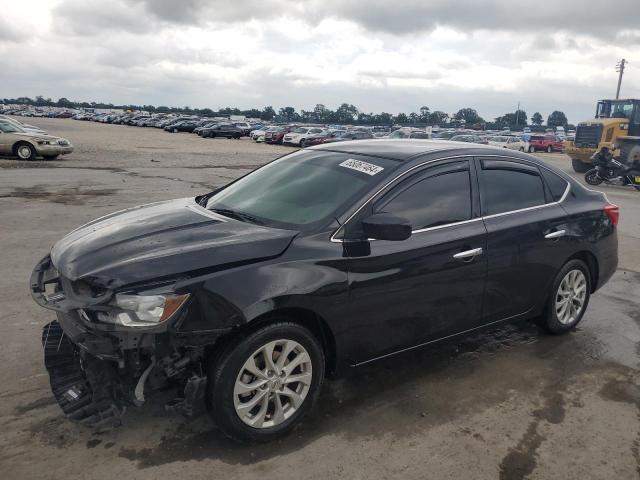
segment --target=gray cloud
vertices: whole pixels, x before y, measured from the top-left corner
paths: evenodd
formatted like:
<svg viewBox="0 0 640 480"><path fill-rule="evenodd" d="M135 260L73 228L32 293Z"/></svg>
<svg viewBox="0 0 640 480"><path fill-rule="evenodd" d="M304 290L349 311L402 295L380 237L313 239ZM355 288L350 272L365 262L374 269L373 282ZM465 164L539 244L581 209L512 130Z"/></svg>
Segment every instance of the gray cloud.
<svg viewBox="0 0 640 480"><path fill-rule="evenodd" d="M108 2L85 0L64 0L56 10L56 15L85 34L91 33L92 28L110 27L136 32L153 28L158 24L195 25L230 23L243 23L253 20L264 20L285 16L304 20L312 25L329 18L354 22L366 30L403 36L409 34L432 31L437 27L450 27L463 32L490 30L513 32L566 32L612 39L622 30L637 30L640 22L640 7L637 0L617 0L614 13L609 3L601 0L584 0L580 2L549 2L544 5L534 5L528 0L457 0L454 4L448 0L406 0L394 2L387 0L299 0L292 2L285 0L247 0L236 2L224 0L112 0Z"/></svg>
<svg viewBox="0 0 640 480"><path fill-rule="evenodd" d="M22 41L28 38L28 34L22 29L10 22L6 19L0 16L0 43L4 42L9 43L17 43Z"/></svg>

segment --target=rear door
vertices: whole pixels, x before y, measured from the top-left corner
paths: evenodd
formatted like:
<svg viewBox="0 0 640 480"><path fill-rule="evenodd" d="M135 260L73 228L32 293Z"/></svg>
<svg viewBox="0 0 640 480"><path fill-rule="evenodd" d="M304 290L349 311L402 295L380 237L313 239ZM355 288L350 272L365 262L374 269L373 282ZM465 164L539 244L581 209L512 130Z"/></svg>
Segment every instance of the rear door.
<svg viewBox="0 0 640 480"><path fill-rule="evenodd" d="M476 159L479 175L482 211L487 233L487 254L488 268L484 310L485 323L488 323L528 313L544 302L551 281L568 256L570 251L566 234L569 233L568 220L565 212L558 202L560 198L552 195L538 166L521 160L497 157Z"/></svg>
<svg viewBox="0 0 640 480"><path fill-rule="evenodd" d="M429 167L415 174L383 193L373 203L365 214L387 212L407 219L412 223L413 234L405 241L372 240L367 242L345 243L350 260L349 265L351 331L360 346L357 360L360 362L458 332L474 328L482 323L482 302L487 264L486 255L486 231L480 215L476 180L472 161L459 159L449 163Z"/></svg>

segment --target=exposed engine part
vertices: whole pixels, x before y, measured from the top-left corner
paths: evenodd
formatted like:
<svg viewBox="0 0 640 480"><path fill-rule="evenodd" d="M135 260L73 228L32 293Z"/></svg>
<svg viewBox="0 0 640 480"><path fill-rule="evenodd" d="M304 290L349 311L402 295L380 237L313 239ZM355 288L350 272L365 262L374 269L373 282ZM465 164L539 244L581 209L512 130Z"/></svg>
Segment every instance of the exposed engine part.
<svg viewBox="0 0 640 480"><path fill-rule="evenodd" d="M57 321L53 321L43 327L42 338L45 365L49 373L52 391L56 400L67 417L80 423L99 429L103 429L120 425L122 417L126 409L124 405L117 401L117 388L118 383L114 377L115 373L109 363L88 355L83 355L68 338Z"/></svg>
<svg viewBox="0 0 640 480"><path fill-rule="evenodd" d="M151 357L151 361L149 365L142 374L139 378L134 391L134 403L138 406L142 405L145 400L144 393L144 389L146 381L151 371L154 367L156 363L155 357Z"/></svg>
<svg viewBox="0 0 640 480"><path fill-rule="evenodd" d="M190 364L195 363L202 358L204 350L201 348L197 348L193 349L190 349L183 355L176 352L171 356L163 359L161 363L162 367L167 378L174 378L183 376L186 372L187 368Z"/></svg>
<svg viewBox="0 0 640 480"><path fill-rule="evenodd" d="M184 390L184 397L178 397L164 407L168 411L177 412L182 414L187 417L195 417L204 414L206 409L205 398L207 380L207 376L199 376L194 374L186 382Z"/></svg>

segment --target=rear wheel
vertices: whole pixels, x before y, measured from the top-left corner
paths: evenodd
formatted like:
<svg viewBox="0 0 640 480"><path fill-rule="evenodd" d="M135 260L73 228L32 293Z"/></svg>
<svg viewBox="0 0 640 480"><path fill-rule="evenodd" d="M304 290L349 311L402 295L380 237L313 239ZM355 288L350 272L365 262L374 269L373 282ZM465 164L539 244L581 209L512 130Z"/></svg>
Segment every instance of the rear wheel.
<svg viewBox="0 0 640 480"><path fill-rule="evenodd" d="M14 147L14 154L21 160L31 160L35 159L37 154L34 147L30 144L26 142L18 142Z"/></svg>
<svg viewBox="0 0 640 480"><path fill-rule="evenodd" d="M324 376L324 355L319 342L309 330L297 324L286 322L279 322L265 327L248 335L229 347L211 367L209 373L207 398L212 418L226 435L236 440L248 442L266 442L287 434L312 407L317 399Z"/></svg>
<svg viewBox="0 0 640 480"><path fill-rule="evenodd" d="M575 172L580 173L585 173L590 169L590 165L589 165L585 163L580 160L574 159L572 157L572 166Z"/></svg>
<svg viewBox="0 0 640 480"><path fill-rule="evenodd" d="M590 297L591 287L590 274L588 268L584 262L576 259L566 263L558 273L552 285L546 312L542 321L543 326L550 332L555 334L564 333L574 328L581 320L587 308Z"/></svg>
<svg viewBox="0 0 640 480"><path fill-rule="evenodd" d="M530 153L534 153L535 151L535 147L533 146L529 146L528 151Z"/></svg>

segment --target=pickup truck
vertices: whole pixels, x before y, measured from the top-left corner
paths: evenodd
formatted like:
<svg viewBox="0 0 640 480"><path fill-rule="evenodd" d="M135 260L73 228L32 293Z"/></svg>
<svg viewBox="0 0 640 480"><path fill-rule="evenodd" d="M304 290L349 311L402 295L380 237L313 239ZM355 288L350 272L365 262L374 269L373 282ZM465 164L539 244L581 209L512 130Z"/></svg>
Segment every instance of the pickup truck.
<svg viewBox="0 0 640 480"><path fill-rule="evenodd" d="M528 151L531 153L537 151L545 151L551 153L555 151L562 152L563 148L563 143L561 139L555 135L531 135L529 140L529 144Z"/></svg>

